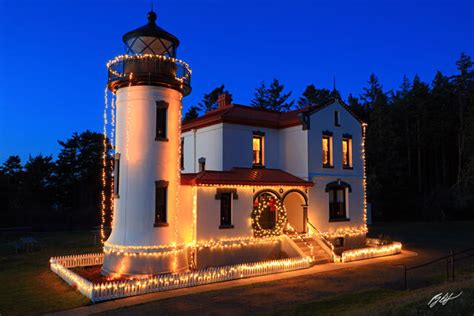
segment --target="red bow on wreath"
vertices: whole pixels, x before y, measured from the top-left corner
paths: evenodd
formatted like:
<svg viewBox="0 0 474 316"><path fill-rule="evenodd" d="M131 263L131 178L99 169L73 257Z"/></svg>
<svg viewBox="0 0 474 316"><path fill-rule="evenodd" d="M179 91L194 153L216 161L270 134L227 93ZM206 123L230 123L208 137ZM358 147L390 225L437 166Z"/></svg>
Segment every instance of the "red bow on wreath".
<svg viewBox="0 0 474 316"><path fill-rule="evenodd" d="M271 212L275 212L277 210L276 203L275 199L274 198L270 198L268 204Z"/></svg>

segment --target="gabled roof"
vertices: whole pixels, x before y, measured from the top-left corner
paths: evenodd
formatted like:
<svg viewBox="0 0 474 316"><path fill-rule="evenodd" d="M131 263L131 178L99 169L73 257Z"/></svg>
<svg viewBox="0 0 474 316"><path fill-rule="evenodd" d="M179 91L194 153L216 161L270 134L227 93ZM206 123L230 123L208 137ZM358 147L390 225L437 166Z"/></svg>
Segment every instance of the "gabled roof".
<svg viewBox="0 0 474 316"><path fill-rule="evenodd" d="M305 114L307 115L311 115L335 103L339 104L347 110L359 123L364 124L366 123L340 98L332 98L327 101L319 105L315 106L311 106L307 108L306 107Z"/></svg>
<svg viewBox="0 0 474 316"><path fill-rule="evenodd" d="M302 115L310 115L336 102L340 104L357 120L361 123L365 123L339 98L333 98L320 105L308 107L287 112L274 111L236 104L232 104L209 112L198 118L184 122L182 126L182 131L185 132L196 129L221 123L230 123L279 129L300 125L302 124Z"/></svg>
<svg viewBox="0 0 474 316"><path fill-rule="evenodd" d="M255 168L233 168L232 170L226 171L213 171L207 170L200 173L186 174L181 174L181 185L244 185L267 186L304 186L306 187L313 186L313 182L306 181L294 175L279 169Z"/></svg>
<svg viewBox="0 0 474 316"><path fill-rule="evenodd" d="M196 128L200 128L220 123L230 123L263 127L274 128L284 128L299 125L302 123L297 115L305 110L303 109L299 109L287 112L274 111L236 104L231 104L224 107L213 110L200 117L183 123L182 127L182 131L185 132Z"/></svg>

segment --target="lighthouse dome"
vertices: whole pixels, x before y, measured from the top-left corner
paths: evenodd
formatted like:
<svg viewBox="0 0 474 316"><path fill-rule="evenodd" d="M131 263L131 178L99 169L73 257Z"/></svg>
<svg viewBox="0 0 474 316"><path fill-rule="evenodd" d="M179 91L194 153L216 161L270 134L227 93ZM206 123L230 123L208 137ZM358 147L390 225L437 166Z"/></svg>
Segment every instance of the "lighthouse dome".
<svg viewBox="0 0 474 316"><path fill-rule="evenodd" d="M126 53L131 55L140 54L147 54L162 55L170 57L176 57L176 50L179 45L179 41L176 37L157 25L156 23L157 15L153 10L148 13L148 23L141 27L131 31L123 35L123 39L126 49Z"/></svg>

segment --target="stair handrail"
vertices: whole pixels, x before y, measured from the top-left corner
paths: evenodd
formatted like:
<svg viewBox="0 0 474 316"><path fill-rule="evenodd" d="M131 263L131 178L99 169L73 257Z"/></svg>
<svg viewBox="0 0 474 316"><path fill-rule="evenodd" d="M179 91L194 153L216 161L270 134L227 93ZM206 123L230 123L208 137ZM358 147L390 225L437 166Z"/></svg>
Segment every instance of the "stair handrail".
<svg viewBox="0 0 474 316"><path fill-rule="evenodd" d="M302 242L310 249L311 255L312 257L313 255L313 250L314 252L313 246L306 241L302 235L298 234L294 228L288 223L287 224L287 228L294 233L297 237L297 238L301 239ZM294 238L289 237L292 239Z"/></svg>
<svg viewBox="0 0 474 316"><path fill-rule="evenodd" d="M339 256L335 253L334 249L334 245L323 235L321 231L314 226L310 221L308 218L307 221L306 221L309 227L313 229L315 231L316 235L323 243L324 244L328 247L331 253L334 262L338 261ZM310 235L312 234L310 233L309 233Z"/></svg>

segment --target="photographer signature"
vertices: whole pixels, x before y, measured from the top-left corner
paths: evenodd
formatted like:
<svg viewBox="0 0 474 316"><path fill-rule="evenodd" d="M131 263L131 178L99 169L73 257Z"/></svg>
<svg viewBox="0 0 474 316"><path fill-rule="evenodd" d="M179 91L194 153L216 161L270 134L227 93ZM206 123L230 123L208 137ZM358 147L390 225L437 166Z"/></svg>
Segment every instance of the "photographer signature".
<svg viewBox="0 0 474 316"><path fill-rule="evenodd" d="M435 306L438 302L439 303L444 306L445 305L451 300L453 300L457 298L462 295L463 292L462 291L456 295L453 294L455 293L444 293L446 294L441 293L437 294L428 302L428 306L431 308Z"/></svg>

